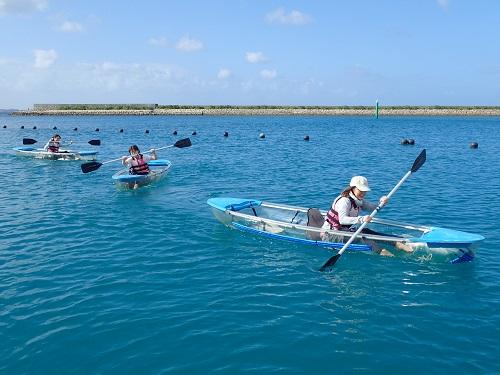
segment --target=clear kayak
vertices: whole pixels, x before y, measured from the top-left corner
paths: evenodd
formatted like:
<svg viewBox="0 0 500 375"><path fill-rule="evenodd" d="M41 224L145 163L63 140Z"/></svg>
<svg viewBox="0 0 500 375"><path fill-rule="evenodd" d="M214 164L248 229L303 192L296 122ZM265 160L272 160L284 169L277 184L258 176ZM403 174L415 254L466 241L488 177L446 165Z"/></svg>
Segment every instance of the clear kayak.
<svg viewBox="0 0 500 375"><path fill-rule="evenodd" d="M326 211L266 202L258 200L234 198L211 198L206 202L212 209L214 216L225 225L247 232L272 238L340 250L354 233L350 231L321 229ZM412 249L411 253L404 253L423 259L436 259L459 263L473 260L477 248L484 237L480 235L439 227L408 224L395 221L375 218L367 226L371 231L359 235L355 242L350 245L347 250L352 251L372 251L375 245L390 249L395 249L398 242L408 246Z"/></svg>
<svg viewBox="0 0 500 375"><path fill-rule="evenodd" d="M96 160L98 152L96 151L80 151L65 149L60 149L59 152L51 152L47 151L42 148L35 148L27 146L23 146L19 147L15 147L13 150L19 155L36 158L36 159L59 160L71 161L74 160L91 161Z"/></svg>
<svg viewBox="0 0 500 375"><path fill-rule="evenodd" d="M157 159L159 160L152 160L147 163L150 169L150 173L143 175L136 175L130 174L128 169L123 169L114 174L112 178L115 182L118 188L125 189L136 189L140 187L146 186L151 184L157 182L167 175L171 167L171 161L166 160Z"/></svg>

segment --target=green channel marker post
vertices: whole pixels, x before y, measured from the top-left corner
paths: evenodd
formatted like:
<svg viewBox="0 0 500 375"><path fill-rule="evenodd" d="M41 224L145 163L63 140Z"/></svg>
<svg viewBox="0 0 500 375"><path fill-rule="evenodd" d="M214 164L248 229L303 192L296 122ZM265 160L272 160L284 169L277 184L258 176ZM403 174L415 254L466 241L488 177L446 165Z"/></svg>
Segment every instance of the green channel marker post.
<svg viewBox="0 0 500 375"><path fill-rule="evenodd" d="M378 120L379 114L379 103L377 99L375 109L375 116Z"/></svg>

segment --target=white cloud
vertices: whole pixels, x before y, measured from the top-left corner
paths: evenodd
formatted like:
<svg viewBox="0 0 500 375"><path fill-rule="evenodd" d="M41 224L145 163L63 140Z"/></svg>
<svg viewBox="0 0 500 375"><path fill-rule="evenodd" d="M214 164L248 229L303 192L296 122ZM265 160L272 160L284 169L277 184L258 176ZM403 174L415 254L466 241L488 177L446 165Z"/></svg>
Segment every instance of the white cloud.
<svg viewBox="0 0 500 375"><path fill-rule="evenodd" d="M231 70L225 68L221 68L218 73L217 76L217 78L222 80L230 77L232 73Z"/></svg>
<svg viewBox="0 0 500 375"><path fill-rule="evenodd" d="M37 68L48 68L54 63L58 56L55 50L51 49L50 50L46 50L36 49L34 52L35 58L35 62L34 66Z"/></svg>
<svg viewBox="0 0 500 375"><path fill-rule="evenodd" d="M38 11L43 11L47 7L48 3L46 0L0 0L0 14L27 14Z"/></svg>
<svg viewBox="0 0 500 375"><path fill-rule="evenodd" d="M447 10L449 6L450 0L437 0L438 5L439 5L442 9Z"/></svg>
<svg viewBox="0 0 500 375"><path fill-rule="evenodd" d="M246 60L250 63L257 63L264 62L268 60L264 55L262 52L246 52Z"/></svg>
<svg viewBox="0 0 500 375"><path fill-rule="evenodd" d="M276 70L263 69L265 70L261 70L260 74L262 78L268 79L271 80L275 78L276 78L277 74Z"/></svg>
<svg viewBox="0 0 500 375"><path fill-rule="evenodd" d="M85 31L83 27L80 23L71 21L65 21L56 29L62 32L72 33L73 32L80 32Z"/></svg>
<svg viewBox="0 0 500 375"><path fill-rule="evenodd" d="M293 10L287 14L284 8L279 8L267 14L266 17L267 22L272 23L276 23L294 25L303 25L308 23L312 21L312 17L297 10ZM442 1L447 1L445 0L439 0Z"/></svg>
<svg viewBox="0 0 500 375"><path fill-rule="evenodd" d="M188 36L183 36L178 42L176 45L176 48L181 51L188 52L193 52L199 50L203 48L203 43L195 39L193 39Z"/></svg>
<svg viewBox="0 0 500 375"><path fill-rule="evenodd" d="M152 37L148 40L148 44L155 46L165 46L167 43L167 41L165 37Z"/></svg>

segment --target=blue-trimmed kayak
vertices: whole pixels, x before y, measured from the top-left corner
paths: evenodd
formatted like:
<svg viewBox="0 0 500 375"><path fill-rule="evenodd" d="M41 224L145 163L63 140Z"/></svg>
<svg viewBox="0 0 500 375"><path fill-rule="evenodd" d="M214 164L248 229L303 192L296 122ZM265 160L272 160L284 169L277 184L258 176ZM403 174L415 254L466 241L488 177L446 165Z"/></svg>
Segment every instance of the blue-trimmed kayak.
<svg viewBox="0 0 500 375"><path fill-rule="evenodd" d="M216 218L224 224L239 230L272 238L334 249L340 249L354 233L349 231L324 230L320 227L327 212L300 207L272 203L251 199L229 198L211 198L207 202ZM404 252L412 256L416 256L428 259L434 258L447 260L453 263L459 263L473 260L475 251L484 237L480 235L445 228L407 224L374 218L368 226L374 233L362 234L359 241L349 246L348 251L371 251L374 245L388 249L395 254L402 252L394 249L397 242L414 251L412 253Z"/></svg>
<svg viewBox="0 0 500 375"><path fill-rule="evenodd" d="M160 180L167 175L171 167L171 162L167 160L162 159L152 160L147 163L150 169L150 173L146 175L135 175L129 174L129 169L123 169L114 174L111 178L116 182L117 187L125 189L134 189L152 184Z"/></svg>
<svg viewBox="0 0 500 375"><path fill-rule="evenodd" d="M27 146L22 146L20 147L15 147L13 150L19 155L40 159L55 160L62 160L69 161L73 160L90 161L96 160L98 152L96 151L81 151L60 149L57 153L45 151L43 148L35 148Z"/></svg>

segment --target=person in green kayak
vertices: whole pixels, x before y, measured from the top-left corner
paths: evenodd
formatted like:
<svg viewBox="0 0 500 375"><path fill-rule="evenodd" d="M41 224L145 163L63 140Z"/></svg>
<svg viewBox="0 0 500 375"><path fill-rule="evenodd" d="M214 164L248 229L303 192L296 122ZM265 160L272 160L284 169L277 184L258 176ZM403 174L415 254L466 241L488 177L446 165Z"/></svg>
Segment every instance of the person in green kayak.
<svg viewBox="0 0 500 375"><path fill-rule="evenodd" d="M349 185L333 202L325 218L325 222L321 228L325 229L343 231L352 231L360 224L371 221L370 215L360 215L361 210L372 211L376 208L375 204L371 203L364 199L367 192L371 190L365 177L361 176L353 176ZM332 241L347 241L349 237L333 235L325 232L321 234L323 240ZM370 241L370 245L379 255L392 256L392 253ZM414 251L410 246L396 241L394 245L396 249L408 252ZM361 231L366 234L385 235L366 228ZM388 200L387 196L382 196L379 201L379 204L387 204Z"/></svg>
<svg viewBox="0 0 500 375"><path fill-rule="evenodd" d="M150 151L151 155L143 155L140 151L137 145L132 145L129 149L129 156L122 156L122 164L129 167L129 173L135 175L147 175L150 171L149 167L147 163L151 160L156 160L157 156L155 150L153 149Z"/></svg>

